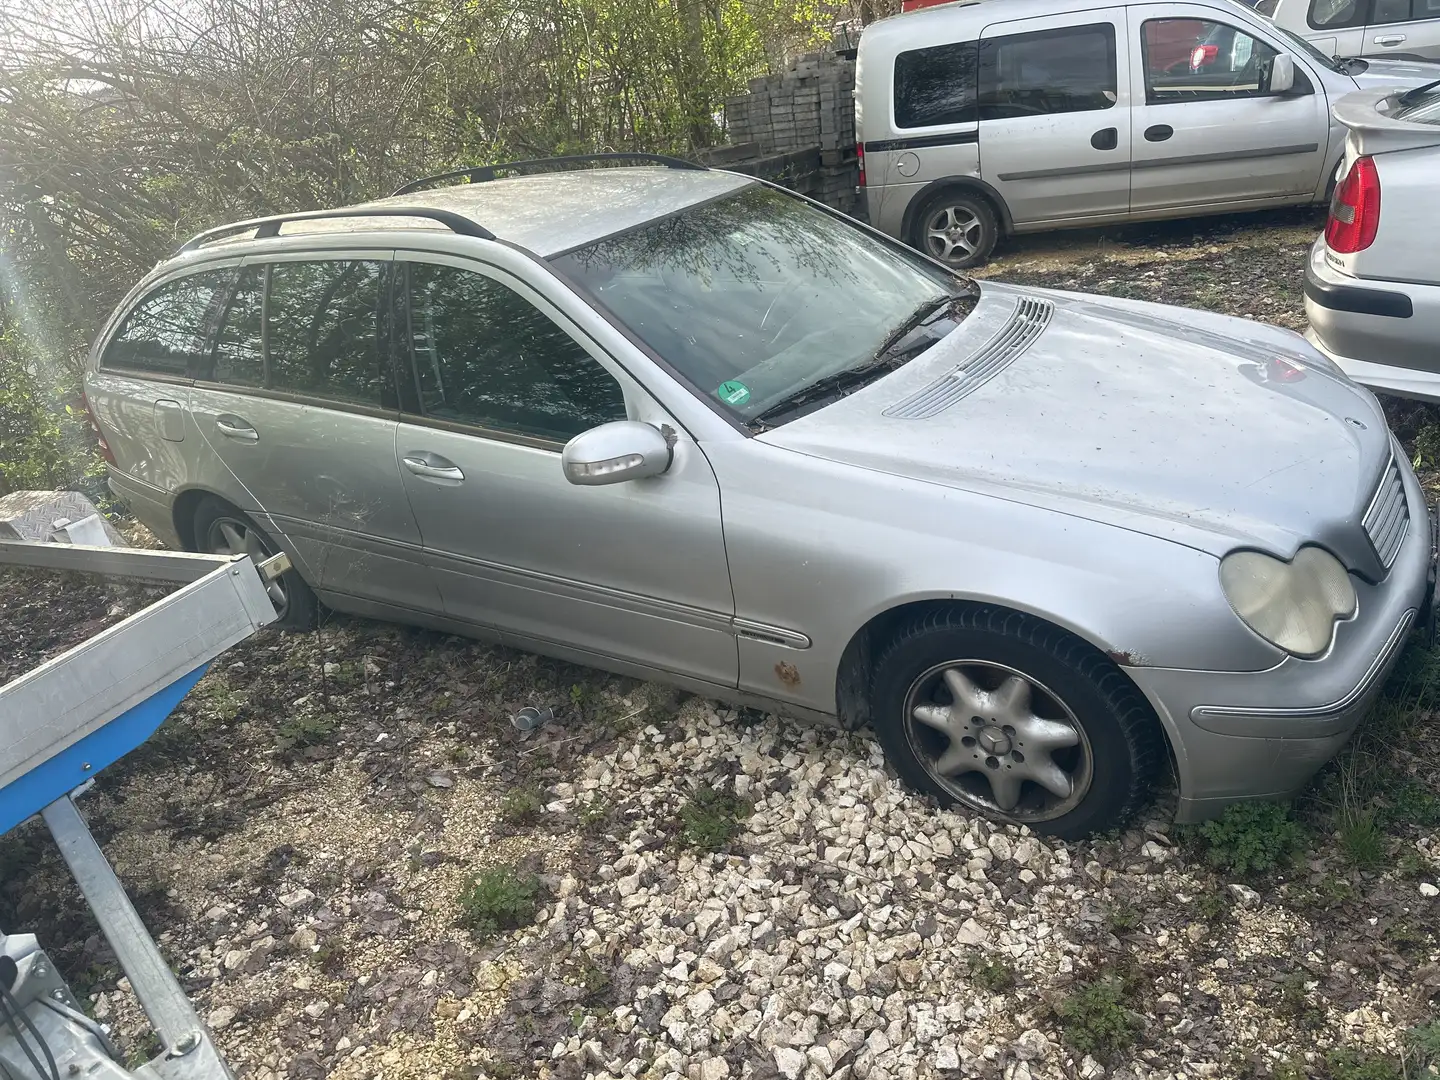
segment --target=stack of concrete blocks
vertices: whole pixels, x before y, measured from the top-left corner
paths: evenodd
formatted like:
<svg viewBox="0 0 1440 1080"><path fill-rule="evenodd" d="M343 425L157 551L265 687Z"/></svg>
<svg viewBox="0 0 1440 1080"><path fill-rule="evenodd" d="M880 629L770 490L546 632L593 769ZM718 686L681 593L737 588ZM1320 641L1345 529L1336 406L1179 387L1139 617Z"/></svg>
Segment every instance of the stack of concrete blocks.
<svg viewBox="0 0 1440 1080"><path fill-rule="evenodd" d="M758 167L759 160L784 156L790 159L781 181L811 197L852 215L859 212L857 155L855 149L854 60L830 53L813 53L802 56L782 72L751 81L749 94L729 100L724 108L731 147Z"/></svg>

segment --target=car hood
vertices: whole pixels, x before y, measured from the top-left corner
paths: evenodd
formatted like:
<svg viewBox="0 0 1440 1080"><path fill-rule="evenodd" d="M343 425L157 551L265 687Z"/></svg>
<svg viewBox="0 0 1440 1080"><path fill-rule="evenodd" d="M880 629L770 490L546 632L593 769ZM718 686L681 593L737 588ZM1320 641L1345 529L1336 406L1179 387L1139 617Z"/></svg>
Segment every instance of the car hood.
<svg viewBox="0 0 1440 1080"><path fill-rule="evenodd" d="M1350 382L1298 336L1270 326L1186 309L984 282L978 306L960 327L896 372L832 404L757 436L773 445L881 472L1046 507L1169 539L1219 555L1240 546L1257 546L1287 558L1304 542L1322 543L1363 574L1375 560L1359 522L1390 458L1392 442L1376 398Z"/></svg>
<svg viewBox="0 0 1440 1080"><path fill-rule="evenodd" d="M1430 82L1440 77L1440 63L1429 63L1420 61L1372 60L1366 58L1366 71L1349 76L1359 89L1399 88L1404 89Z"/></svg>

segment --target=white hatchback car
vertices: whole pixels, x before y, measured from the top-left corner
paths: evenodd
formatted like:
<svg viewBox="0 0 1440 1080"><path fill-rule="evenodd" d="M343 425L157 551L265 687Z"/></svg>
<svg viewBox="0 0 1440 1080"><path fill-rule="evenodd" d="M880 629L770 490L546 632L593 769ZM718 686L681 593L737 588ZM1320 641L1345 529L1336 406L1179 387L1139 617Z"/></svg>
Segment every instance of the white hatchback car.
<svg viewBox="0 0 1440 1080"><path fill-rule="evenodd" d="M1362 91L1339 101L1333 112L1349 133L1339 182L1325 232L1313 246L1305 278L1306 311L1311 325L1307 338L1357 381L1381 391L1440 402L1440 245L1433 204L1440 167L1440 84L1405 92Z"/></svg>

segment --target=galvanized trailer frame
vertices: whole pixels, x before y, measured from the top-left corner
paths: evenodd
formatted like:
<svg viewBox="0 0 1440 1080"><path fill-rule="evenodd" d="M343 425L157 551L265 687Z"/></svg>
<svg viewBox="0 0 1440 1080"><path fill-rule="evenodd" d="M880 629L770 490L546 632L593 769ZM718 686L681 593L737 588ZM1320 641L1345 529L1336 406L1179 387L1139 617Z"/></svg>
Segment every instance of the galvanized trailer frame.
<svg viewBox="0 0 1440 1080"><path fill-rule="evenodd" d="M0 835L36 813L44 819L162 1044L161 1055L130 1073L117 1059L105 1029L85 1015L32 935L0 933L0 1063L15 1077L163 1078L167 1080L219 1080L232 1075L76 808L71 795L97 773L145 741L218 655L276 618L264 582L289 568L283 554L256 566L247 556L203 555L32 541L0 541L0 565L81 572L181 585L177 590L0 688Z"/></svg>

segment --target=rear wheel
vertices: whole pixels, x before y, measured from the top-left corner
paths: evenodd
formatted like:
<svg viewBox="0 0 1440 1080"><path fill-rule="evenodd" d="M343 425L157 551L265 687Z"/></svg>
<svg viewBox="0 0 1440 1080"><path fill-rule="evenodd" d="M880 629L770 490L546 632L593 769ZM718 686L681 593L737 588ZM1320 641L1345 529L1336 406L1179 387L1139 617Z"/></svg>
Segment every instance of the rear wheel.
<svg viewBox="0 0 1440 1080"><path fill-rule="evenodd" d="M1144 801L1161 759L1162 741L1152 711L1117 667L1098 652L1066 632L1032 617L996 608L937 609L905 625L880 654L871 684L877 732L892 768L913 787L949 805L960 804L993 819L1025 824L1038 832L1070 839L1122 825Z"/></svg>
<svg viewBox="0 0 1440 1080"><path fill-rule="evenodd" d="M962 189L954 189L940 193L926 202L915 220L913 245L930 256L956 269L972 267L985 261L993 251L998 239L998 224L994 207L983 195Z"/></svg>
<svg viewBox="0 0 1440 1080"><path fill-rule="evenodd" d="M198 550L212 554L249 555L256 564L277 553L278 547L246 515L214 497L204 499L197 508L194 523L194 535ZM276 625L284 629L307 630L313 628L318 610L318 602L314 594L292 569L276 579L267 582L266 587L277 613Z"/></svg>

